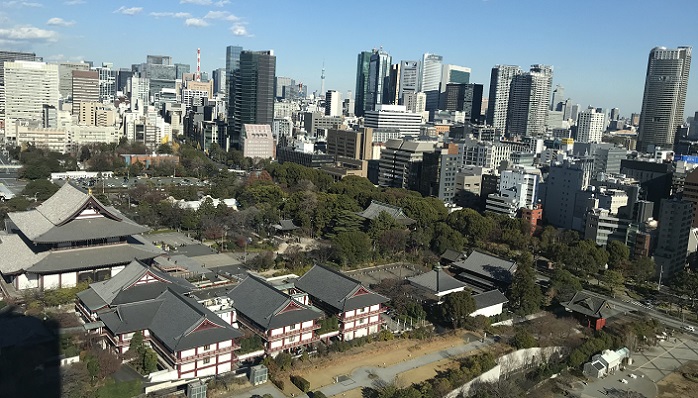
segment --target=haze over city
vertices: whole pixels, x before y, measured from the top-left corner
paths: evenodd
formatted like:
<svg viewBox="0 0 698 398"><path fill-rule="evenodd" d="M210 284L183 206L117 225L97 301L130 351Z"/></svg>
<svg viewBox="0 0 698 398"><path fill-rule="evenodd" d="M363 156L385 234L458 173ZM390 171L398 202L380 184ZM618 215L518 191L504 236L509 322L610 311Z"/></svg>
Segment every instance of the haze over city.
<svg viewBox="0 0 698 398"><path fill-rule="evenodd" d="M429 7L422 2L409 1L398 4L362 1L346 4L329 4L315 1L299 3L287 1L264 3L258 2L195 0L109 3L85 0L53 1L15 1L2 1L0 43L3 48L34 52L48 61L77 61L112 62L117 68L143 62L146 54L171 55L175 62L195 64L197 47L202 49L202 72L225 66L225 47L232 44L255 50L273 49L277 57L277 76L290 76L308 87L308 92L319 91L323 61L325 66L325 88L346 92L355 89L357 52L382 47L396 60L418 60L424 52L440 54L446 63L472 67L471 81L488 86L490 70L496 64L513 64L526 68L535 62L554 66L554 84L564 85L566 95L578 104L606 108L618 107L625 116L640 111L648 50L656 46L694 46L698 35L691 18L698 7L693 0L670 1L672 12L660 12L655 1L584 2L446 1ZM698 89L692 76L688 85L685 115L690 117L698 108Z"/></svg>

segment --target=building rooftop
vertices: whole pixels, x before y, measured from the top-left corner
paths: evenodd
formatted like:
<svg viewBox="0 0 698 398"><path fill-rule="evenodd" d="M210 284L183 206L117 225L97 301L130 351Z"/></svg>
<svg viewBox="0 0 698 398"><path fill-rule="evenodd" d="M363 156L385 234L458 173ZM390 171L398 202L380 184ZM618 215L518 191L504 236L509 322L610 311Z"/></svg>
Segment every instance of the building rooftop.
<svg viewBox="0 0 698 398"><path fill-rule="evenodd" d="M505 283L510 283L517 268L516 262L491 255L478 250L474 250L465 260L460 260L453 263L453 266L465 272L471 273L492 280Z"/></svg>
<svg viewBox="0 0 698 398"><path fill-rule="evenodd" d="M609 302L604 299L589 295L590 294L580 291L573 296L571 300L561 304L567 309L571 311L598 318L608 318L614 315L616 311L613 311Z"/></svg>
<svg viewBox="0 0 698 398"><path fill-rule="evenodd" d="M498 289L493 290L473 295L473 298L475 302L476 310L478 310L500 304L504 304L508 302L508 300L504 294Z"/></svg>
<svg viewBox="0 0 698 398"><path fill-rule="evenodd" d="M366 219L372 220L376 218L381 212L385 212L395 219L398 222L404 225L411 225L416 223L416 221L406 216L402 208L378 201L372 200L369 206L361 212L355 213L358 215Z"/></svg>
<svg viewBox="0 0 698 398"><path fill-rule="evenodd" d="M424 289L438 296L445 294L458 289L462 290L466 288L466 284L454 278L447 273L438 265L434 270L412 277L408 278L408 280L411 284Z"/></svg>
<svg viewBox="0 0 698 398"><path fill-rule="evenodd" d="M320 265L316 265L295 282L295 286L317 299L330 306L339 312L349 311L387 302L387 298L372 291L365 287L358 281L338 271Z"/></svg>

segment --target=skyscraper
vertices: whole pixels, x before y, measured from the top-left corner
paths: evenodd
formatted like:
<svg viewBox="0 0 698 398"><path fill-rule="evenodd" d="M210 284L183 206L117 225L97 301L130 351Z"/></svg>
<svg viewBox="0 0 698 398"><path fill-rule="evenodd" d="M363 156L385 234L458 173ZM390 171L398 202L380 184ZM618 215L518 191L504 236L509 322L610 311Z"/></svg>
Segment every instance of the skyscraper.
<svg viewBox="0 0 698 398"><path fill-rule="evenodd" d="M659 229L657 239L657 246L654 254L654 258L660 274L663 280L667 280L673 275L682 271L686 264L687 252L693 217L693 210L692 203L688 201L682 201L675 199L662 199L660 204L659 221Z"/></svg>
<svg viewBox="0 0 698 398"><path fill-rule="evenodd" d="M550 106L550 111L563 111L564 103L565 100L564 95L564 87L560 85L556 85L556 86L551 95L552 99Z"/></svg>
<svg viewBox="0 0 698 398"><path fill-rule="evenodd" d="M244 124L273 124L274 89L276 58L272 51L248 51L244 50L240 53L239 68L233 71L233 79L232 89L229 95L229 109L228 113L229 139L233 147L240 148L243 129Z"/></svg>
<svg viewBox="0 0 698 398"><path fill-rule="evenodd" d="M679 47L675 49L668 49L664 47L656 47L650 51L647 69L642 108L640 118L637 150L646 151L649 145L672 147L676 128L683 123L684 108L691 61L691 47Z"/></svg>
<svg viewBox="0 0 698 398"><path fill-rule="evenodd" d="M442 63L443 57L436 54L425 53L422 58L420 80L420 91L424 92L427 95L426 110L430 111L438 109L440 98L440 86L442 71Z"/></svg>
<svg viewBox="0 0 698 398"><path fill-rule="evenodd" d="M404 103L404 95L407 93L414 93L419 91L419 61L406 61L402 60L400 64L399 94L398 92L400 104Z"/></svg>
<svg viewBox="0 0 698 398"><path fill-rule="evenodd" d="M444 64L442 67L442 73L440 81L440 100L439 109L445 109L446 93L447 84L469 84L470 80L471 68L449 64Z"/></svg>
<svg viewBox="0 0 698 398"><path fill-rule="evenodd" d="M491 76L486 120L487 124L499 130L504 131L507 124L507 114L509 103L511 84L514 76L521 74L522 72L519 66L509 65L496 65L491 72Z"/></svg>
<svg viewBox="0 0 698 398"><path fill-rule="evenodd" d="M371 97L369 91L369 74L370 60L372 53L368 51L363 51L358 54L357 61L356 87L355 110L355 116L364 116L365 110L370 110Z"/></svg>
<svg viewBox="0 0 698 398"><path fill-rule="evenodd" d="M382 49L374 49L371 55L369 64L368 85L370 104L370 108L366 108L365 110L374 110L376 104L384 104L388 103L387 93L389 85L391 63L392 59L390 55Z"/></svg>
<svg viewBox="0 0 698 398"><path fill-rule="evenodd" d="M81 62L77 63L67 62L63 62L58 64L59 70L59 92L62 98L72 97L72 72L75 70L80 70L85 71L90 69L90 67L87 63Z"/></svg>
<svg viewBox="0 0 698 398"><path fill-rule="evenodd" d="M4 71L3 66L4 62L22 61L40 61L41 57L37 57L35 53L31 53L8 51L0 51L0 119L4 118L5 111L4 104L5 103L4 96L5 90L4 75Z"/></svg>
<svg viewBox="0 0 698 398"><path fill-rule="evenodd" d="M100 98L99 75L97 71L72 70L72 98L73 96L72 111L72 115L78 115L80 110L80 103L85 102L99 102Z"/></svg>
<svg viewBox="0 0 698 398"><path fill-rule="evenodd" d="M342 108L341 95L338 91L332 90L328 90L325 95L325 116L342 116Z"/></svg>
<svg viewBox="0 0 698 398"><path fill-rule="evenodd" d="M240 55L243 50L242 46L226 46L226 72L231 75L233 71L239 68L240 60Z"/></svg>
<svg viewBox="0 0 698 398"><path fill-rule="evenodd" d="M517 75L512 79L506 125L507 134L511 136L540 136L546 132L546 121L549 109L553 70L551 66L537 64L532 66L529 72Z"/></svg>

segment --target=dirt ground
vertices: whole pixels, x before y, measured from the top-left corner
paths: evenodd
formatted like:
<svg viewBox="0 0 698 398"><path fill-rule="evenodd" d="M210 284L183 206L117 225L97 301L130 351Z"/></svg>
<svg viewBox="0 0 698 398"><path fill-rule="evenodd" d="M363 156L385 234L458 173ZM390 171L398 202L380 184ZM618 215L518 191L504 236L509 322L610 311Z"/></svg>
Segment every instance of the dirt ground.
<svg viewBox="0 0 698 398"><path fill-rule="evenodd" d="M396 340L385 342L381 344L371 344L349 354L345 353L335 354L330 357L313 360L310 367L297 372L309 381L311 386L315 389L334 383L334 378L341 375L350 374L354 369L364 366L389 366L415 356L443 350L463 343L463 333L437 338L430 341ZM433 369L424 369L420 368L423 375L415 374L415 376L424 377L423 380L432 377L435 373Z"/></svg>
<svg viewBox="0 0 698 398"><path fill-rule="evenodd" d="M362 389L361 387L349 391L341 395L342 398L363 398ZM340 395L336 395L332 397L340 397Z"/></svg>
<svg viewBox="0 0 698 398"><path fill-rule="evenodd" d="M658 398L675 398L694 397L698 388L698 383L690 380L683 376L683 373L698 373L698 362L692 362L680 368L678 371L672 373L657 384L659 392Z"/></svg>

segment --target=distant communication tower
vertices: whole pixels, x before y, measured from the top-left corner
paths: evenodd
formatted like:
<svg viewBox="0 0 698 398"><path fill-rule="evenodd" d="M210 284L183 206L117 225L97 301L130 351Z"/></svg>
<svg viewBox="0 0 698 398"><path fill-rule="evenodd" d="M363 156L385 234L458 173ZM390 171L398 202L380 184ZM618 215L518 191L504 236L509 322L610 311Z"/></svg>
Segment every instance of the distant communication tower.
<svg viewBox="0 0 698 398"><path fill-rule="evenodd" d="M324 97L325 93L325 70L324 59L323 62L321 77L321 86L320 95Z"/></svg>
<svg viewBox="0 0 698 398"><path fill-rule="evenodd" d="M197 48L197 68L195 81L200 82L201 80L201 76L200 67L201 61L200 48Z"/></svg>

